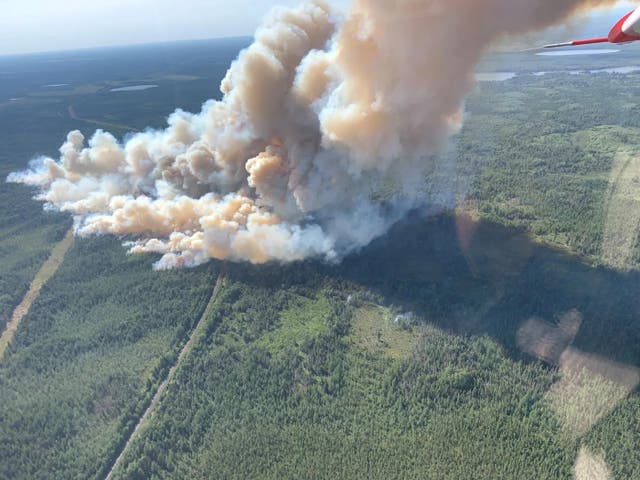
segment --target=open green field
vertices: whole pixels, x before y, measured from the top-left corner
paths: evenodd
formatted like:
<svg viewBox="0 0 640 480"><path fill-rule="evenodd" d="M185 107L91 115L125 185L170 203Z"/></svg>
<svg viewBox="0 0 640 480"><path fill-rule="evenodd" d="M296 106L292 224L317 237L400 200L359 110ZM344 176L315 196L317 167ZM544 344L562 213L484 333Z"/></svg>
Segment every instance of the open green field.
<svg viewBox="0 0 640 480"><path fill-rule="evenodd" d="M214 262L194 270L153 272L154 256L127 256L118 239L105 237L77 240L22 322L0 366L0 479L103 479L209 301L218 274L225 269L227 278L195 343L115 474L119 479L300 478L566 479L589 463L603 464L615 479L640 479L640 271L640 156L640 74L567 74L567 70L633 65L639 51L632 49L613 55L571 59L505 55L489 58L480 68L484 71L513 71L521 75L504 82L481 82L468 99L466 127L425 173L426 203L386 235L337 266L314 261L258 267ZM81 129L86 135L103 126L119 136L151 126L159 127L176 106L192 110L213 96L228 64L247 39L0 58L0 177L23 167L38 154L54 155L69 129ZM0 323L3 327L43 263L72 224L66 215L44 211L26 187L0 182ZM145 91L115 92L111 89L143 84L158 85Z"/></svg>

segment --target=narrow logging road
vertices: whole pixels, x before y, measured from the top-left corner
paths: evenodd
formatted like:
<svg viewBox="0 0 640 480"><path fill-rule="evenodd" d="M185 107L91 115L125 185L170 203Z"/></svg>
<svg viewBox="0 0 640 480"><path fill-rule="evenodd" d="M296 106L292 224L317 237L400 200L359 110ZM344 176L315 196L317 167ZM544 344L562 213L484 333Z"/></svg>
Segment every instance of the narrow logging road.
<svg viewBox="0 0 640 480"><path fill-rule="evenodd" d="M68 108L69 117L74 120L98 126L99 127L113 128L117 129L126 130L137 133L141 131L137 129L126 125L125 125L106 122L102 121L83 118L78 115L73 105L69 105Z"/></svg>
<svg viewBox="0 0 640 480"><path fill-rule="evenodd" d="M120 454L119 454L105 479L110 480L121 462L125 454L135 439L145 421L150 417L154 409L160 401L162 395L175 374L181 363L191 349L195 340L204 327L205 321L212 309L218 293L224 282L224 273L220 273L208 303L204 311L193 330L187 342L180 352L175 364L170 369L167 376L158 389L148 407L136 425Z"/></svg>
<svg viewBox="0 0 640 480"><path fill-rule="evenodd" d="M20 323L29 310L34 301L38 298L41 288L55 273L62 263L67 252L73 243L73 231L71 228L65 236L54 248L50 256L37 273L32 281L29 289L21 302L15 309L10 320L0 338L0 361L2 360L7 348L10 344L18 328Z"/></svg>

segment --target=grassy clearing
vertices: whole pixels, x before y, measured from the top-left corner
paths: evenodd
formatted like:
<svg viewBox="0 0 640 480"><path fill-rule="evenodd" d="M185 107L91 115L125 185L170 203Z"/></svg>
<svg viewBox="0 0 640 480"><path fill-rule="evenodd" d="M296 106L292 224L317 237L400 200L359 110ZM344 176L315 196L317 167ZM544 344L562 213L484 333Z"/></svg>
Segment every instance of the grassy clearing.
<svg viewBox="0 0 640 480"><path fill-rule="evenodd" d="M403 327L397 322L392 314L387 308L373 304L369 304L356 309L353 315L351 341L356 345L373 354L381 354L395 360L403 359L409 356L419 340L421 327Z"/></svg>
<svg viewBox="0 0 640 480"><path fill-rule="evenodd" d="M309 341L327 332L328 328L326 321L330 314L330 305L326 297L320 292L317 298L311 298L299 297L292 307L280 312L280 323L277 328L266 334L258 344L273 353L289 347L299 348Z"/></svg>

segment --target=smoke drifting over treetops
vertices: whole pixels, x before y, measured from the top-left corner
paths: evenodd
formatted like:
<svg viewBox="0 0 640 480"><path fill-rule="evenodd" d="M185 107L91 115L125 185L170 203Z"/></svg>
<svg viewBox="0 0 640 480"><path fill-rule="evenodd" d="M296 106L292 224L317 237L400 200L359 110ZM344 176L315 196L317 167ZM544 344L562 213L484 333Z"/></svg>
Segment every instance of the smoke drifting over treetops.
<svg viewBox="0 0 640 480"><path fill-rule="evenodd" d="M163 253L157 268L198 265L212 258L255 262L292 261L310 257L338 259L384 233L402 214L420 201L423 173L434 155L461 126L464 98L473 86L475 66L488 47L503 36L533 31L563 20L578 10L614 2L567 0L355 0L346 18L339 18L324 1L313 1L292 9L275 9L255 34L255 42L232 64L221 86L223 100L206 102L198 115L178 110L169 117L167 129L136 134L122 143L108 133L99 130L88 142L78 130L69 133L59 160L38 158L28 171L11 174L8 180L42 187L37 199L75 216L77 235L109 234L134 236L130 251ZM398 193L383 203L372 200L372 193L389 184Z"/></svg>

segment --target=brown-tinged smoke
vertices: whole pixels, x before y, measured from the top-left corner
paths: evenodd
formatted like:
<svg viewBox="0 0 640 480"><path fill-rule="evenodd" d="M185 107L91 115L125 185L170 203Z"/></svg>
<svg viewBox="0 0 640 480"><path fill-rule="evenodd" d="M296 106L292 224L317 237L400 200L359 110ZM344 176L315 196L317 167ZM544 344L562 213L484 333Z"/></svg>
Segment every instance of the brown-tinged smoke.
<svg viewBox="0 0 640 480"><path fill-rule="evenodd" d="M505 35L531 32L564 20L579 10L612 3L608 1L551 0L356 0L343 20L323 1L313 1L292 9L275 8L257 32L254 43L232 64L221 86L223 100L206 102L198 115L178 110L169 117L166 130L141 132L122 143L106 132L98 131L87 141L79 131L69 133L58 160L42 157L30 170L10 175L9 180L42 187L37 199L75 216L77 235L106 234L135 236L131 251L162 253L158 268L200 264L212 258L255 262L293 261L310 257L337 259L380 235L419 199L424 169L462 124L464 99L474 84L474 68L488 47ZM397 192L380 203L373 194L385 189Z"/></svg>

